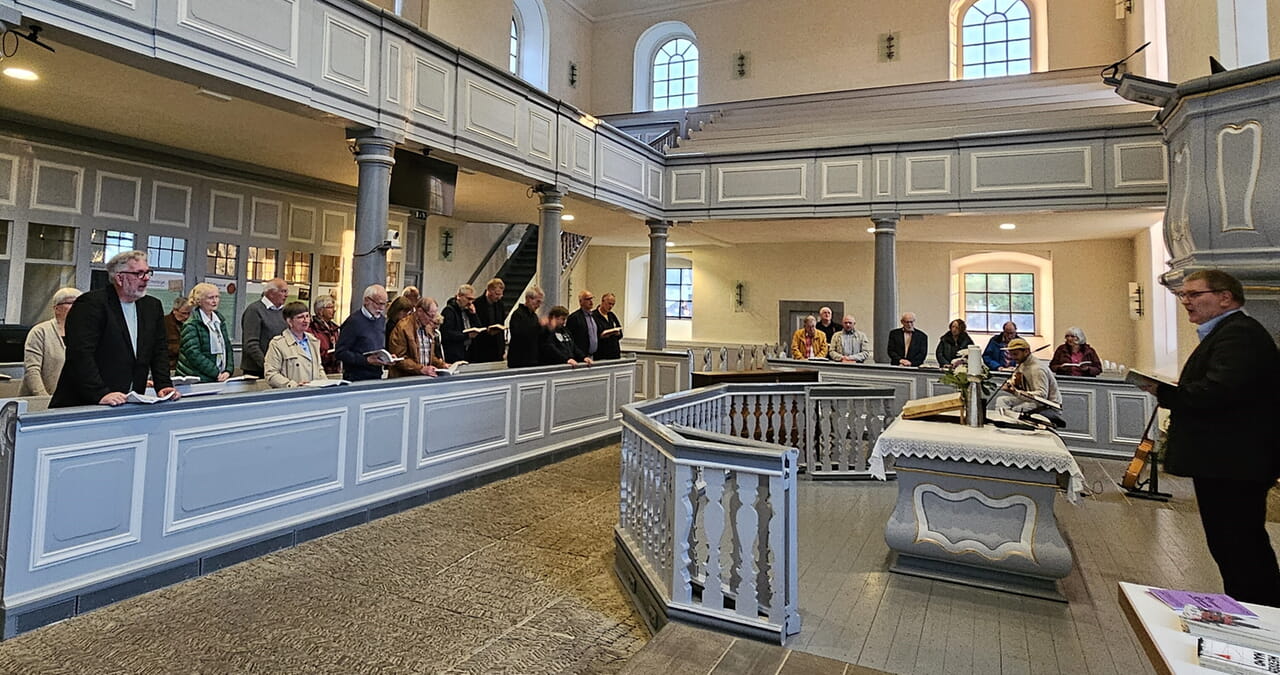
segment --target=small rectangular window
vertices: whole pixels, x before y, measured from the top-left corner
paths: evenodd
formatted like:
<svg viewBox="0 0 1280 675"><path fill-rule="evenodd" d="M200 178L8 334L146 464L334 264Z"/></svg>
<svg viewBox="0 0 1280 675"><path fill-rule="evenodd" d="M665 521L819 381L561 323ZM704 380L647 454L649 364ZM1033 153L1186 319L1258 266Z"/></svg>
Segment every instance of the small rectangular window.
<svg viewBox="0 0 1280 675"><path fill-rule="evenodd" d="M153 269L165 271L185 272L185 239L172 237L152 235L148 237L147 251L149 263Z"/></svg>
<svg viewBox="0 0 1280 675"><path fill-rule="evenodd" d="M341 283L342 259L338 256L320 254L319 259L319 283L324 284L336 284Z"/></svg>
<svg viewBox="0 0 1280 675"><path fill-rule="evenodd" d="M668 268L667 273L664 302L666 317L670 319L692 319L692 268Z"/></svg>
<svg viewBox="0 0 1280 675"><path fill-rule="evenodd" d="M74 256L76 229L71 227L31 223L28 227L27 242L27 259L23 268L22 293L24 300L22 304L20 322L29 326L52 317L52 310L48 301L59 288L75 285L75 273Z"/></svg>
<svg viewBox="0 0 1280 675"><path fill-rule="evenodd" d="M212 242L208 244L206 260L206 275L228 278L235 278L237 274L238 260L238 246L229 243Z"/></svg>
<svg viewBox="0 0 1280 675"><path fill-rule="evenodd" d="M274 248L249 246L248 251L246 278L250 281L266 281L276 278L277 260L278 251Z"/></svg>
<svg viewBox="0 0 1280 675"><path fill-rule="evenodd" d="M312 258L310 253L299 251L291 251L288 255L285 267L285 280L291 284L300 284L305 285L310 283Z"/></svg>
<svg viewBox="0 0 1280 675"><path fill-rule="evenodd" d="M92 229L91 234L91 263L95 265L104 265L118 254L134 250L135 235L131 232L123 231Z"/></svg>
<svg viewBox="0 0 1280 675"><path fill-rule="evenodd" d="M1037 331L1035 308L1035 275L1031 273L964 273L964 296L965 320L971 331L982 333L1000 333L1004 323L1011 321L1017 325L1019 332L1034 335Z"/></svg>

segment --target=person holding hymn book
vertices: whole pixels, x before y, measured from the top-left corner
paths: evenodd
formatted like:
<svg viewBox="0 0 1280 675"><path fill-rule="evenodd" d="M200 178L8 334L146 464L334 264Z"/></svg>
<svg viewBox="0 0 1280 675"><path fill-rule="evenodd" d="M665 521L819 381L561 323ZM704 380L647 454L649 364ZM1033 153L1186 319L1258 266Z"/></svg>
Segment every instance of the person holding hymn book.
<svg viewBox="0 0 1280 675"><path fill-rule="evenodd" d="M965 320L957 318L950 323L948 331L940 339L935 353L939 366L944 368L964 356L967 348L975 343L967 332L967 326Z"/></svg>
<svg viewBox="0 0 1280 675"><path fill-rule="evenodd" d="M182 326L180 346L176 371L179 376L196 376L203 382L225 382L234 370L234 356L226 320L218 312L221 294L217 286L210 283L201 283L193 287L189 297L190 302L195 308Z"/></svg>
<svg viewBox="0 0 1280 675"><path fill-rule="evenodd" d="M1089 377L1096 377L1102 372L1101 361L1093 347L1088 344L1084 332L1078 327L1071 327L1066 330L1063 344L1057 347L1050 363L1050 369L1056 374Z"/></svg>
<svg viewBox="0 0 1280 675"><path fill-rule="evenodd" d="M397 359L389 367L388 377L421 376L435 377L451 366L445 361L441 338L438 328L442 320L438 311L438 305L432 297L422 297L413 311L403 317L391 332L387 350Z"/></svg>
<svg viewBox="0 0 1280 675"><path fill-rule="evenodd" d="M468 284L463 284L458 289L454 297L449 299L440 315L441 321L440 330L444 359L449 362L463 361L467 357L471 343L476 336L486 331L486 327L481 326L475 308L475 288Z"/></svg>
<svg viewBox="0 0 1280 675"><path fill-rule="evenodd" d="M544 293L538 286L531 286L526 291L524 304L517 306L510 318L510 340L507 350L507 364L509 368L540 366L540 347L542 331L548 321L537 315L544 299Z"/></svg>
<svg viewBox="0 0 1280 675"><path fill-rule="evenodd" d="M505 285L502 279L494 278L487 283L485 293L475 300L474 305L476 312L478 326L484 326L486 330L473 336L467 354L467 359L473 363L493 362L503 360L506 348L506 325L507 310L502 301Z"/></svg>
<svg viewBox="0 0 1280 675"><path fill-rule="evenodd" d="M311 385L315 382L328 381L324 369L321 342L315 335L309 333L311 317L306 302L294 301L286 304L281 311L287 325L286 330L271 339L264 361L264 370L268 385L273 388L288 388Z"/></svg>
<svg viewBox="0 0 1280 675"><path fill-rule="evenodd" d="M616 303L616 295L610 292L602 295L600 304L592 314L600 329L598 346L593 358L597 360L608 359L621 359L621 354L620 342L623 336L623 330L620 320L611 310Z"/></svg>
<svg viewBox="0 0 1280 675"><path fill-rule="evenodd" d="M542 331L539 342L539 365L560 365L567 364L573 367L582 364L589 366L594 362L591 356L583 352L565 327L570 315L568 309L562 306L555 306L550 310L545 327Z"/></svg>
<svg viewBox="0 0 1280 675"><path fill-rule="evenodd" d="M386 289L382 285L374 284L367 287L363 294L362 306L353 312L341 326L335 354L343 366L344 380L353 381L382 379L383 367L388 361L378 353L386 347L385 311L388 301Z"/></svg>

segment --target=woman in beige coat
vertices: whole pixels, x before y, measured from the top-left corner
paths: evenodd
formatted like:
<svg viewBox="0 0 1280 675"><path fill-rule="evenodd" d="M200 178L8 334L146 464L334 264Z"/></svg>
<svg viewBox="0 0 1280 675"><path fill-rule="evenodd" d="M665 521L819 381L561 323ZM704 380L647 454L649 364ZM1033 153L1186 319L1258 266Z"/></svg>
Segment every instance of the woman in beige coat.
<svg viewBox="0 0 1280 675"><path fill-rule="evenodd" d="M272 338L264 358L264 375L271 388L285 388L301 386L313 381L326 379L322 361L322 349L319 339L308 331L310 324L310 313L306 303L296 301L286 304L281 311L288 328L279 335Z"/></svg>
<svg viewBox="0 0 1280 675"><path fill-rule="evenodd" d="M49 396L56 388L65 360L65 321L71 307L81 293L77 288L65 287L55 292L52 298L53 318L33 327L27 337L24 348L24 373L19 396Z"/></svg>

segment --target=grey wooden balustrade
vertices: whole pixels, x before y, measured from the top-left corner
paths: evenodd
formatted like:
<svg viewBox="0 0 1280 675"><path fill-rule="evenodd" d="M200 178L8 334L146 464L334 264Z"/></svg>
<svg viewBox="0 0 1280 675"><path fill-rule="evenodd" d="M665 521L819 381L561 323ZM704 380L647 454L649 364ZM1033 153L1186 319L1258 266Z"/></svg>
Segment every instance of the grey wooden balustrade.
<svg viewBox="0 0 1280 675"><path fill-rule="evenodd" d="M623 407L622 458L616 568L652 629L673 618L779 642L798 632L796 480L803 462L816 475L850 476L865 472L869 452L886 424L893 393L891 389L791 383L722 385L669 395L657 400Z"/></svg>

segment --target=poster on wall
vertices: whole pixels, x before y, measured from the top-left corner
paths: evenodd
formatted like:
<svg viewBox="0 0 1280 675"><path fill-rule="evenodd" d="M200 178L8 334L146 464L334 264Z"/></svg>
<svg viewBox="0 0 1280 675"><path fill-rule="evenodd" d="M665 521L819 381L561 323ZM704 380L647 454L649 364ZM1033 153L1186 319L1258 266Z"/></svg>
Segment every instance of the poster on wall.
<svg viewBox="0 0 1280 675"><path fill-rule="evenodd" d="M212 278L206 278L205 282L209 283L218 288L220 295L220 303L217 311L226 321L230 328L230 335L234 340L238 335L240 324L240 314L236 299L239 288L235 280Z"/></svg>
<svg viewBox="0 0 1280 675"><path fill-rule="evenodd" d="M184 274L176 272L164 272L156 271L147 283L147 294L160 300L164 310L167 314L172 308L174 300L178 297L186 295Z"/></svg>

